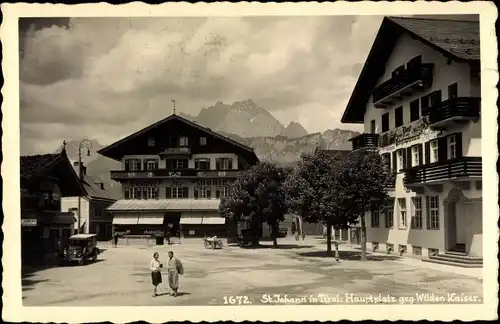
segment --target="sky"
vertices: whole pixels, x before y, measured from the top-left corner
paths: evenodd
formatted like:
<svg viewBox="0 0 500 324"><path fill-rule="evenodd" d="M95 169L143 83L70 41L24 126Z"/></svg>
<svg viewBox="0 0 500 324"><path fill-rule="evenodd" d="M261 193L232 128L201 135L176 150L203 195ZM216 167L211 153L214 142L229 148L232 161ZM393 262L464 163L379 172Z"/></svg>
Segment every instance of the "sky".
<svg viewBox="0 0 500 324"><path fill-rule="evenodd" d="M202 108L212 106L218 101L226 103L251 99L259 106L268 110L285 126L291 121L299 121L310 134L336 128L359 130L359 125L341 124L340 119L382 20L381 16L335 16L304 17L150 18L87 18L27 19L20 22L20 93L21 155L55 151L64 140L95 139L102 144L109 144L171 114L171 98L176 100L177 110L196 116Z"/></svg>

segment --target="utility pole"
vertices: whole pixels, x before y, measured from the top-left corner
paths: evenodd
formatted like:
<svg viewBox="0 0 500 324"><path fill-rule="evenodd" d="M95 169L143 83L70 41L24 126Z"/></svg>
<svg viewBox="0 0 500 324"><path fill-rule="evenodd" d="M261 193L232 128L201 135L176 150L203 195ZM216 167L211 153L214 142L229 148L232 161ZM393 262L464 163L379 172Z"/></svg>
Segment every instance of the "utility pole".
<svg viewBox="0 0 500 324"><path fill-rule="evenodd" d="M175 116L176 112L176 100L171 100L171 101L173 104L173 113Z"/></svg>
<svg viewBox="0 0 500 324"><path fill-rule="evenodd" d="M89 139L84 139L79 143L78 154L78 177L81 185L83 186L83 174L82 159L82 155L81 153L83 144L86 143L88 144L87 151L87 156L90 156L90 150L92 147L92 143ZM78 196L78 210L77 227L78 225L77 231L78 235L80 233L81 223L81 192Z"/></svg>

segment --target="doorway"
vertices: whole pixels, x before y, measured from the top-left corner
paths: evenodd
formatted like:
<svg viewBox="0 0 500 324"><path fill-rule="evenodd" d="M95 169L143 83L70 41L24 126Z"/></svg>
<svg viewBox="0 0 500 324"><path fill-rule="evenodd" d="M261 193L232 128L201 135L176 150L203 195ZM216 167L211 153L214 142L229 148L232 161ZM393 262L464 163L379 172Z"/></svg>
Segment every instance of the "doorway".
<svg viewBox="0 0 500 324"><path fill-rule="evenodd" d="M466 221L465 208L461 207L463 202L467 199L463 194L461 190L454 188L449 193L447 197L443 202L445 221L445 248L447 251L466 252Z"/></svg>

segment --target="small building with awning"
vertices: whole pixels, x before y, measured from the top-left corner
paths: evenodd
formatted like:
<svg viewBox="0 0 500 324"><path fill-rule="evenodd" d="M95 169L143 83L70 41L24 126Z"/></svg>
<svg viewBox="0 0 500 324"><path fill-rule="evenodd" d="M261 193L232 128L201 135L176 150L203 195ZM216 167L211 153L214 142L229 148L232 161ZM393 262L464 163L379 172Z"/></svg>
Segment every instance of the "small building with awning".
<svg viewBox="0 0 500 324"><path fill-rule="evenodd" d="M221 217L218 211L220 199L197 199L188 198L184 199L125 199L117 201L106 209L113 215L113 231L120 234L137 235L168 235L172 237L177 236L181 238L186 237L200 237L216 235L221 237L226 235L225 218Z"/></svg>

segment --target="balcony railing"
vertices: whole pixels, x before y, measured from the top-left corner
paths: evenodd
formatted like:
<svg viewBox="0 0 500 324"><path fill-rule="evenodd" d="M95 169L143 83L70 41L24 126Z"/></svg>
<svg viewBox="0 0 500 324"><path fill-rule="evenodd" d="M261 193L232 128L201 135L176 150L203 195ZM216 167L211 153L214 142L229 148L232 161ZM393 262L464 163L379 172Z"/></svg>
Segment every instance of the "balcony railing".
<svg viewBox="0 0 500 324"><path fill-rule="evenodd" d="M386 81L378 86L373 90L373 103L375 108L384 108L388 105L405 97L410 96L416 91L425 89L432 85L433 71L433 63L424 63L406 70Z"/></svg>
<svg viewBox="0 0 500 324"><path fill-rule="evenodd" d="M171 178L236 178L242 170L206 170L208 171L191 169L179 170L174 170L156 169L158 170L144 171L111 171L111 179L115 180L136 179L145 179L154 178L156 179Z"/></svg>
<svg viewBox="0 0 500 324"><path fill-rule="evenodd" d="M480 179L482 176L482 161L481 157L462 157L457 159L437 162L425 165L413 167L405 170L404 184L408 186L412 185L415 186L429 184L440 184L447 181L454 180L463 180Z"/></svg>
<svg viewBox="0 0 500 324"><path fill-rule="evenodd" d="M442 128L454 123L479 119L480 115L480 98L472 97L458 97L456 98L452 98L435 105L430 108L429 113L429 125L433 128Z"/></svg>
<svg viewBox="0 0 500 324"><path fill-rule="evenodd" d="M176 155L174 156L183 155L190 155L191 153L191 149L188 147L172 147L166 149L158 155L163 156Z"/></svg>
<svg viewBox="0 0 500 324"><path fill-rule="evenodd" d="M363 133L348 140L352 142L352 150L355 150L363 148L377 148L378 146L378 142L379 134L365 133Z"/></svg>

